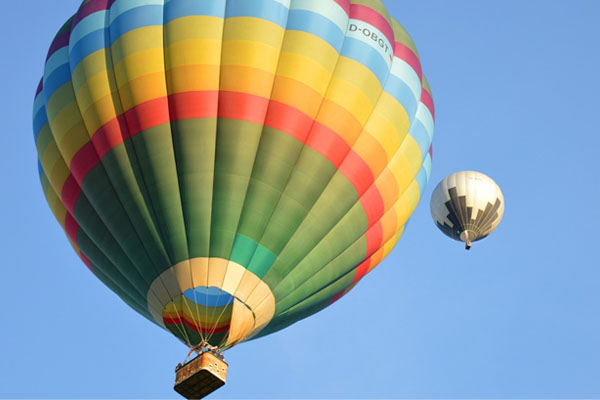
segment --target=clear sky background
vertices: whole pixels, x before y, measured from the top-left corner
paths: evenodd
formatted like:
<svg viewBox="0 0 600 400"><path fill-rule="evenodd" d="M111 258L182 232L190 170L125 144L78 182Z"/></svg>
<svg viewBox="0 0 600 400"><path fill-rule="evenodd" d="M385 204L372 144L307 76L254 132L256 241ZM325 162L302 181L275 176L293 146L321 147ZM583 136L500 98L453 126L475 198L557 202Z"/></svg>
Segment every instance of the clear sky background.
<svg viewBox="0 0 600 400"><path fill-rule="evenodd" d="M387 0L389 10L413 35L434 94L437 114L432 180L402 239L391 255L344 299L322 312L272 336L240 345L226 354L230 367L227 385L215 394L215 398L474 398L555 398L600 397L600 268L597 233L600 220L598 99L600 62L598 21L600 1L510 0L499 2L475 0ZM53 34L78 7L79 0L2 1L0 109L3 125L0 141L0 274L0 397L107 398L173 398L174 366L185 358L187 351L178 341L125 306L86 269L73 252L45 202L38 179L31 120L33 96ZM471 252L441 234L430 219L428 202L433 188L445 175L464 169L476 169L494 178L502 188L506 201L504 220L492 237L475 244Z"/></svg>

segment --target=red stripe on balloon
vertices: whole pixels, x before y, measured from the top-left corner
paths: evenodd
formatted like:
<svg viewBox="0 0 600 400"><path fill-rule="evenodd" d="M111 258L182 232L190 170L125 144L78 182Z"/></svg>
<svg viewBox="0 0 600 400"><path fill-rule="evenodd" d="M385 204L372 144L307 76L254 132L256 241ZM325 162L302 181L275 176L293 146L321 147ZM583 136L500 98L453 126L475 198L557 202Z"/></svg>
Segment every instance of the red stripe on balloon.
<svg viewBox="0 0 600 400"><path fill-rule="evenodd" d="M348 289L344 289L335 295L332 299L329 304L330 305L336 302L342 298L348 291Z"/></svg>
<svg viewBox="0 0 600 400"><path fill-rule="evenodd" d="M356 189L359 197L363 195L372 185L374 182L374 177L370 167L355 151L351 150L346 157L339 169L340 172L351 182L352 182Z"/></svg>
<svg viewBox="0 0 600 400"><path fill-rule="evenodd" d="M140 104L128 110L125 114L125 118L128 128L129 136L133 136L141 132L170 122L169 108L168 107L169 101L167 97L161 97Z"/></svg>
<svg viewBox="0 0 600 400"><path fill-rule="evenodd" d="M75 155L72 160L70 165L71 175L75 180L81 184L90 171L101 161L97 154L96 150L92 141L85 144Z"/></svg>
<svg viewBox="0 0 600 400"><path fill-rule="evenodd" d="M92 0L87 3L81 6L77 13L73 22L73 27L74 27L85 18L90 15L97 12L102 11L109 9L112 4L115 0Z"/></svg>
<svg viewBox="0 0 600 400"><path fill-rule="evenodd" d="M43 78L42 78L39 83L36 90L35 97L36 99L41 92L42 92L43 88Z"/></svg>
<svg viewBox="0 0 600 400"><path fill-rule="evenodd" d="M62 48L67 46L69 45L70 35L71 31L69 30L57 36L56 36L51 45L47 55L46 62L48 61L53 54Z"/></svg>
<svg viewBox="0 0 600 400"><path fill-rule="evenodd" d="M92 141L99 157L101 159L110 151L125 141L129 137L129 133L125 115L122 115L110 121L99 129L92 137Z"/></svg>
<svg viewBox="0 0 600 400"><path fill-rule="evenodd" d="M351 9L350 1L348 0L332 0L336 3L344 10L346 14L350 14L350 7Z"/></svg>
<svg viewBox="0 0 600 400"><path fill-rule="evenodd" d="M92 268L90 259L80 250L79 253L80 257L83 262L91 272L92 270Z"/></svg>
<svg viewBox="0 0 600 400"><path fill-rule="evenodd" d="M421 99L421 103L423 103L429 110L432 115L432 116L435 121L435 112L433 99L430 93L424 88L422 90Z"/></svg>
<svg viewBox="0 0 600 400"><path fill-rule="evenodd" d="M369 257L376 251L380 248L383 243L383 229L381 221L378 221L375 225L370 228L365 235L367 243L367 256Z"/></svg>
<svg viewBox="0 0 600 400"><path fill-rule="evenodd" d="M65 223L65 231L70 239L71 239L73 243L77 244L77 234L79 229L79 225L78 224L70 212L66 214Z"/></svg>
<svg viewBox="0 0 600 400"><path fill-rule="evenodd" d="M268 114L265 120L265 125L283 132L293 137L304 144L307 137L314 123L314 119L294 108L282 103L271 100L269 106Z"/></svg>
<svg viewBox="0 0 600 400"><path fill-rule="evenodd" d="M373 185L367 191L360 199L360 202L365 210L366 215L368 220L368 227L372 227L377 221L379 221L384 214L385 210L385 205L382 197L377 187Z"/></svg>
<svg viewBox="0 0 600 400"><path fill-rule="evenodd" d="M371 257L369 257L363 261L356 269L356 273L353 281L351 285L355 285L369 272L371 264Z"/></svg>
<svg viewBox="0 0 600 400"><path fill-rule="evenodd" d="M216 116L217 109L214 105L216 95L219 99L218 117L247 121L272 127L292 136L327 158L355 187L359 196L366 193L361 200L371 227L375 222L375 216L382 214L383 201L377 188L373 185L374 177L369 167L336 132L319 123L291 106L256 96L242 93L206 91L207 92L186 92L148 101L130 109L124 114L106 123L92 136L92 140L82 147L75 155L70 166L73 175L68 178L63 187L63 197L65 204L72 210L81 191L80 184L105 155L128 138L153 127L173 121L192 118L204 118ZM169 116L169 105L176 105Z"/></svg>
<svg viewBox="0 0 600 400"><path fill-rule="evenodd" d="M218 117L245 121L263 125L269 102L269 100L263 97L236 92L221 91L219 97Z"/></svg>
<svg viewBox="0 0 600 400"><path fill-rule="evenodd" d="M179 93L169 96L169 101L170 119L173 121L183 120L199 118L208 118L217 116L218 107L219 91L206 91L200 92L196 91L194 92L185 92Z"/></svg>
<svg viewBox="0 0 600 400"><path fill-rule="evenodd" d="M413 50L408 47L400 42L395 42L395 48L394 52L395 56L401 59L411 66L415 71L419 77L422 82L423 77L421 64L419 59L417 55L413 51Z"/></svg>
<svg viewBox="0 0 600 400"><path fill-rule="evenodd" d="M433 145L431 145L429 151L430 156L433 161Z"/></svg>
<svg viewBox="0 0 600 400"><path fill-rule="evenodd" d="M383 33L391 44L395 43L395 40L393 30L390 24L386 18L376 11L369 7L362 5L356 4L352 4L350 10L350 17L354 19L360 20L371 25L376 28Z"/></svg>
<svg viewBox="0 0 600 400"><path fill-rule="evenodd" d="M228 323L219 327L215 328L210 326L206 328L199 327L190 320L184 316L183 317L169 318L163 317L163 323L170 325L176 325L184 323L188 327L200 333L218 333L226 331L230 329L230 324Z"/></svg>
<svg viewBox="0 0 600 400"><path fill-rule="evenodd" d="M73 213L75 205L79 196L81 192L81 188L80 186L72 174L69 175L64 184L61 193L61 199L66 208L69 212L68 215Z"/></svg>
<svg viewBox="0 0 600 400"><path fill-rule="evenodd" d="M339 168L350 150L350 146L336 133L332 130L321 124L315 123L313 128L305 144L324 156L337 168Z"/></svg>

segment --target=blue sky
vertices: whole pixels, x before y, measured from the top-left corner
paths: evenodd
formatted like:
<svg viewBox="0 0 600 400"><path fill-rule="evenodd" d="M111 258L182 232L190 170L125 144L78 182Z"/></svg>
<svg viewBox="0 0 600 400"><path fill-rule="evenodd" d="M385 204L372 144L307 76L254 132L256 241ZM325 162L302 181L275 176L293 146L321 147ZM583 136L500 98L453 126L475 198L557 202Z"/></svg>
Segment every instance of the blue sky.
<svg viewBox="0 0 600 400"><path fill-rule="evenodd" d="M328 309L277 334L238 346L226 354L230 366L228 383L215 398L473 398L553 398L600 397L600 273L595 236L600 218L597 150L600 143L597 121L600 63L598 49L599 1L508 0L503 2L427 0L387 1L391 13L408 29L417 44L425 72L432 86L437 112L432 180L399 245L390 256L351 293ZM186 350L177 340L136 314L97 281L77 259L45 203L39 184L31 126L32 100L52 35L78 7L79 0L45 1L3 2L4 22L0 28L3 53L1 107L4 126L0 141L0 175L2 180L0 246L2 251L0 295L3 311L0 333L0 397L105 398L173 398L174 366L186 356ZM502 187L506 201L505 218L495 234L465 253L463 246L444 237L430 220L428 202L435 184L446 175L467 168L487 173Z"/></svg>

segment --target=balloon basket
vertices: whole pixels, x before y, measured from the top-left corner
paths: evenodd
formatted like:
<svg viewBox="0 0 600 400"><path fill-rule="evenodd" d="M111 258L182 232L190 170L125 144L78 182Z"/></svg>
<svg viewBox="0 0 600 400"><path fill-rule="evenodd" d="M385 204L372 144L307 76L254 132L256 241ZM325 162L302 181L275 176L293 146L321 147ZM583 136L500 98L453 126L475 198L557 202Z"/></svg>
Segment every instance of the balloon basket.
<svg viewBox="0 0 600 400"><path fill-rule="evenodd" d="M210 352L205 352L192 360L182 365L180 364L176 369L176 378L174 390L187 399L201 399L225 385L228 365L225 361Z"/></svg>

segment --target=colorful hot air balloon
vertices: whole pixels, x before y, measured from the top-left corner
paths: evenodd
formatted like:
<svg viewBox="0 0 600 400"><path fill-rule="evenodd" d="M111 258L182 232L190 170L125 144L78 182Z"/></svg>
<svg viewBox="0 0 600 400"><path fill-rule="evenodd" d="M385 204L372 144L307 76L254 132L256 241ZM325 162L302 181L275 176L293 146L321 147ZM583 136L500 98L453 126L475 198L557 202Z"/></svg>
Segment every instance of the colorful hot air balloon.
<svg viewBox="0 0 600 400"><path fill-rule="evenodd" d="M277 331L330 305L346 293L392 250L428 181L431 163L430 148L434 124L433 101L412 40L377 0L86 0L53 40L34 104L34 126L42 186L48 202L75 250L90 270L130 306L192 347L203 341L226 349L244 340Z"/></svg>
<svg viewBox="0 0 600 400"><path fill-rule="evenodd" d="M443 233L452 238L466 243L466 249L470 250L472 242L485 238L496 229L502 218L504 210L504 198L499 186L489 177L481 173L473 171L463 171L451 175L445 178L438 184L433 193L430 204L431 214L437 226Z"/></svg>

